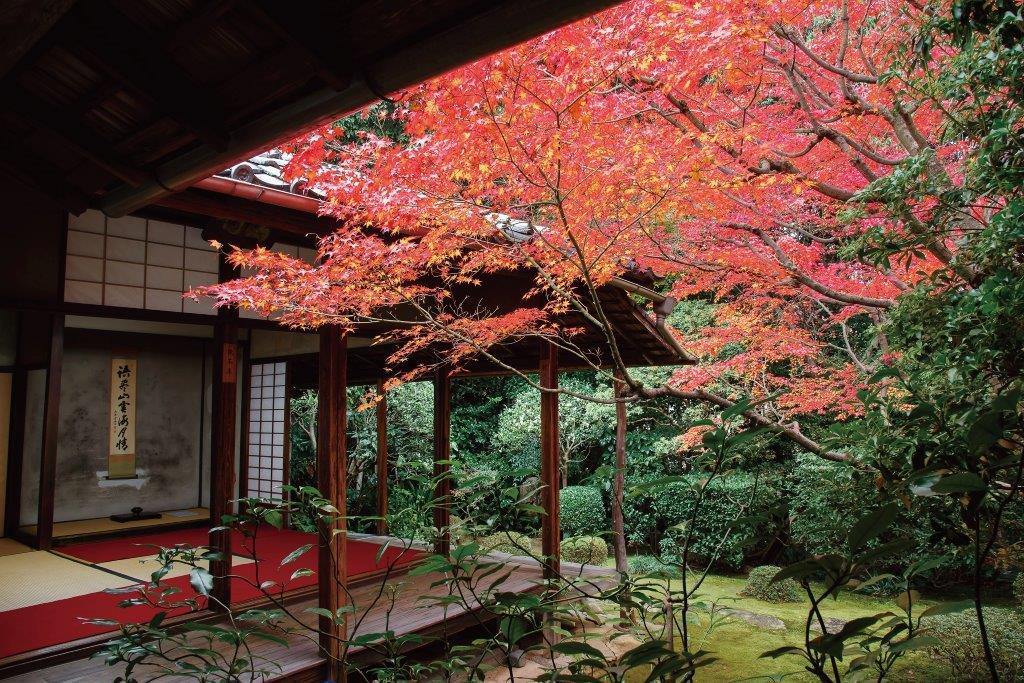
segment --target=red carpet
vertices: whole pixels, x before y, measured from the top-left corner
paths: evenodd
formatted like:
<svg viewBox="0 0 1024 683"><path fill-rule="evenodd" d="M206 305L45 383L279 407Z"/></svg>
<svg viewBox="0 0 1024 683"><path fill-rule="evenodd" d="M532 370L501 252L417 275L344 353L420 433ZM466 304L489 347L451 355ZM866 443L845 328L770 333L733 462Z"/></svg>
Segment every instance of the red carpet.
<svg viewBox="0 0 1024 683"><path fill-rule="evenodd" d="M143 606L119 608L118 603L127 597L102 593L91 594L0 612L0 658L112 631L110 627L84 624L78 617L111 619L123 622L142 622L152 617L158 610ZM316 574L290 581L291 574L302 567L317 571L317 551L315 546L296 560L281 567L279 562L290 553L305 544L317 542L313 534L269 528L260 532L256 541L256 562L233 567L232 602L241 602L261 596L258 584L270 580L279 584L270 591L291 590L316 584ZM177 543L200 545L207 543L208 535L204 529L185 529L150 533L132 537L73 544L59 548L58 552L92 564L130 558L155 555L155 550L143 544L171 546ZM388 547L378 564L375 557L381 546L365 541L349 540L347 544L347 569L350 579L386 568L406 566L424 554L419 551ZM181 589L180 597L195 595L186 576L169 579L163 582ZM244 538L239 534L232 534L233 554L251 557L251 549L243 544ZM111 575L111 587L126 585L131 583Z"/></svg>

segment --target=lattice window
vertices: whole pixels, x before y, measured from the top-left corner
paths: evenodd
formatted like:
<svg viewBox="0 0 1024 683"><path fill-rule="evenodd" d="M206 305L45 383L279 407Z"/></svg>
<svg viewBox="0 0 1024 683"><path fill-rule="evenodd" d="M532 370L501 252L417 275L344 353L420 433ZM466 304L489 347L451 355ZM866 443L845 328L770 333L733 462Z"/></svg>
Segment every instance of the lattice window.
<svg viewBox="0 0 1024 683"><path fill-rule="evenodd" d="M281 498L281 485L288 483L286 437L288 425L286 405L287 401L287 374L285 362L270 363L252 363L250 370L246 495L252 497Z"/></svg>
<svg viewBox="0 0 1024 683"><path fill-rule="evenodd" d="M65 301L73 303L205 314L215 314L211 300L195 301L183 298L182 293L194 287L216 283L218 278L218 257L216 251L204 240L200 229L132 216L108 218L98 211L90 210L69 219L67 238L65 280Z"/></svg>

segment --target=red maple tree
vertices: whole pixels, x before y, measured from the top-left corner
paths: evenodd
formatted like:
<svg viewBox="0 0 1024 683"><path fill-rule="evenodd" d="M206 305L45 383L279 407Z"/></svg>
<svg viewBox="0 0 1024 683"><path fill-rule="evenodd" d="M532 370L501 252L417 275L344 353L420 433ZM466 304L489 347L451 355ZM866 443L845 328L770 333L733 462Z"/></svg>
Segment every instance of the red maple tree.
<svg viewBox="0 0 1024 683"><path fill-rule="evenodd" d="M729 407L739 396L770 399L745 414L822 455L842 460L800 432L798 417L821 412L841 418L858 412L856 391L887 354L884 336L870 332L898 297L936 269L950 269L958 232L978 217L968 214L934 234L923 219L933 207L925 200L894 208L857 194L904 170L908 159L926 159L917 173L940 183L957 184L964 143L942 140L943 107L917 93L897 68L923 7L901 0L727 0L711 3L635 0L394 95L408 139L398 142L368 133L349 143L338 125L320 128L291 143L296 155L288 171L327 193L322 212L340 220L341 228L323 241L316 266L261 249L231 253L232 263L255 270L255 275L203 290L224 302L279 315L284 323L300 326L404 318L397 361L430 344L448 344L454 365L508 341L534 335L560 339L571 350L571 333L552 324L558 313L572 308L600 328L605 319L590 294L610 279L641 269L653 272L671 297L711 303L712 317L700 324L678 319L677 339L694 364L682 366L661 386L642 386L608 349L631 397L671 396ZM510 269L532 272L548 303L499 316L466 313L451 305L450 288ZM907 245L899 259L871 260L859 246L878 238Z"/></svg>

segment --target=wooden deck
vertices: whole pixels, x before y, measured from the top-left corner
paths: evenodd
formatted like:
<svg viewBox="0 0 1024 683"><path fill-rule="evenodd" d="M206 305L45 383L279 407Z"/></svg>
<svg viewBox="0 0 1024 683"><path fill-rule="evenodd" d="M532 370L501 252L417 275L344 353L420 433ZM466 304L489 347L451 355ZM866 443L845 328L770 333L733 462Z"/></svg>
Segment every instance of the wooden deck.
<svg viewBox="0 0 1024 683"><path fill-rule="evenodd" d="M376 598L381 594L381 583L371 580L351 589L358 616L349 623L359 625L354 635L392 630L399 635L414 632L429 636L446 631L449 635L479 625L488 618L484 611L425 606L421 598L428 595L444 595L446 590L444 586L431 588L431 584L440 577L434 574L411 577L403 573L392 578L388 583L396 592L395 604L389 615L389 600ZM269 680L322 681L320 674L321 659L315 645L301 635L290 636L288 647L259 639L252 643L253 654L278 664L282 670ZM124 669L108 667L98 659L79 659L34 670L14 676L10 681L51 683L111 681ZM519 593L536 590L541 577L541 569L533 560L496 553L495 557L506 562L513 572L500 590ZM563 572L606 587L617 580L614 571L598 567L563 564ZM294 599L289 607L307 625L314 625L318 617L303 611L316 605L316 598L307 596ZM354 664L371 660L373 652L352 650L350 657ZM145 681L144 671L137 669L135 675ZM160 680L180 680L175 677Z"/></svg>

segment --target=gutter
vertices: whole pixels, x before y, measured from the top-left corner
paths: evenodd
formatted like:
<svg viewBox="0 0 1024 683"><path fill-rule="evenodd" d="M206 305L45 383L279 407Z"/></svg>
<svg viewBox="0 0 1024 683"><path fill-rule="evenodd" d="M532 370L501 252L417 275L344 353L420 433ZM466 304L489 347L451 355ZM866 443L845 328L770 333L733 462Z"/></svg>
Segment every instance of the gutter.
<svg viewBox="0 0 1024 683"><path fill-rule="evenodd" d="M286 208L317 214L322 201L316 198L266 187L230 178L219 176L211 176L196 182L192 187Z"/></svg>

